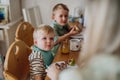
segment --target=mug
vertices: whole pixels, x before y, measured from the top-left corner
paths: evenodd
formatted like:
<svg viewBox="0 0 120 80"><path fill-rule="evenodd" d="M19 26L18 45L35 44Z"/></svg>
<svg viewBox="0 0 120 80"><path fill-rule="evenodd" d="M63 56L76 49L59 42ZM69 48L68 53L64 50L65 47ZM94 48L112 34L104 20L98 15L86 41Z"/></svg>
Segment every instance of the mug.
<svg viewBox="0 0 120 80"><path fill-rule="evenodd" d="M79 51L80 49L80 39L70 39L70 50L73 51Z"/></svg>

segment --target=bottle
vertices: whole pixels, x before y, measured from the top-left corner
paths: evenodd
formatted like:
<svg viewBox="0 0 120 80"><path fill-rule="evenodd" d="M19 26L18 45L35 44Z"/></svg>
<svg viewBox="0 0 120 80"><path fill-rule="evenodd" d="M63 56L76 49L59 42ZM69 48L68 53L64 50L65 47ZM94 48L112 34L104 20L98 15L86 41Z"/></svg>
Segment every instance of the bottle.
<svg viewBox="0 0 120 80"><path fill-rule="evenodd" d="M62 54L69 54L70 49L69 48L69 40L67 39L62 42L61 50Z"/></svg>
<svg viewBox="0 0 120 80"><path fill-rule="evenodd" d="M83 26L84 24L84 17L82 13L79 19L79 21Z"/></svg>

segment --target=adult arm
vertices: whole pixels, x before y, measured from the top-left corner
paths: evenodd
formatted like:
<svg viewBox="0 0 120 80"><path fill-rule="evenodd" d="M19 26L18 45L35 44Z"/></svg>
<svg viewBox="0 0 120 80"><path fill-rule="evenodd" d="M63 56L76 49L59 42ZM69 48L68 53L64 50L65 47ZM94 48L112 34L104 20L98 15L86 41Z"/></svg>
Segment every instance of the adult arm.
<svg viewBox="0 0 120 80"><path fill-rule="evenodd" d="M55 63L54 63L52 64L47 68L49 69L46 69L47 75L51 80L58 80L59 73L62 71L57 68L56 67Z"/></svg>

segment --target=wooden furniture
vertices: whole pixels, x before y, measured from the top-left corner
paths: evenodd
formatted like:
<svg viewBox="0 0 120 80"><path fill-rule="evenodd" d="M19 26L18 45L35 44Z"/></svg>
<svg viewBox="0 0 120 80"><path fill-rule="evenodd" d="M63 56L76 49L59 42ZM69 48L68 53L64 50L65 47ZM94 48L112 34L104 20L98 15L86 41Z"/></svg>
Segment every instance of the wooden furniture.
<svg viewBox="0 0 120 80"><path fill-rule="evenodd" d="M75 59L76 63L78 58L79 52L80 51L70 51L69 54L62 54L61 52L61 48L59 48L59 49L53 61L53 62L64 61L72 58Z"/></svg>
<svg viewBox="0 0 120 80"><path fill-rule="evenodd" d="M34 29L32 25L28 22L23 22L19 24L15 34L15 40L21 40L25 42L29 47L32 45L33 45L33 33Z"/></svg>
<svg viewBox="0 0 120 80"><path fill-rule="evenodd" d="M80 51L73 51L75 52L71 51L70 52L69 54L62 54L61 51L61 47L59 47L58 51L53 61L53 63L56 62L61 61L65 61L72 58L76 60L75 61L77 64L77 60L80 53ZM45 80L50 80L48 76L47 75Z"/></svg>
<svg viewBox="0 0 120 80"><path fill-rule="evenodd" d="M31 49L22 41L18 40L18 41L13 42L10 46L7 52L4 64L4 70L3 75L4 73L5 80L28 80L25 78L27 78L29 71L29 64L28 57L31 52Z"/></svg>

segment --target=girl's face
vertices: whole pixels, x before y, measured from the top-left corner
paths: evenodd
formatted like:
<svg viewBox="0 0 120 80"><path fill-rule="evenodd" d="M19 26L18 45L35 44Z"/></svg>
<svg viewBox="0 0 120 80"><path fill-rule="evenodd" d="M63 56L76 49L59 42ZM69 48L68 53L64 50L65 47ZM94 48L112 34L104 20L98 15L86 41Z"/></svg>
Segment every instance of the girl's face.
<svg viewBox="0 0 120 80"><path fill-rule="evenodd" d="M54 34L52 33L48 33L48 34L43 31L40 31L40 34L37 36L39 36L35 42L36 46L43 50L48 51L52 49L54 45Z"/></svg>
<svg viewBox="0 0 120 80"><path fill-rule="evenodd" d="M63 26L67 24L68 18L68 11L63 9L60 9L56 10L53 16L53 18L59 25Z"/></svg>

